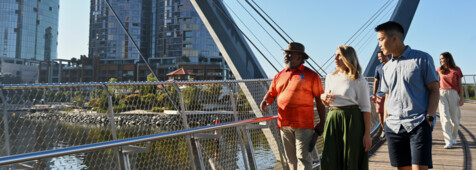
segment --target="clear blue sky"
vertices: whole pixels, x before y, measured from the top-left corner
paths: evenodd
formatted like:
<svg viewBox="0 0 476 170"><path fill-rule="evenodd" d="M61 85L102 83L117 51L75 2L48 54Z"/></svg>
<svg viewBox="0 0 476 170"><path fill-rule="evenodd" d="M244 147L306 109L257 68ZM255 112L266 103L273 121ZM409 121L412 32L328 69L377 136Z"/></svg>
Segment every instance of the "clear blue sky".
<svg viewBox="0 0 476 170"><path fill-rule="evenodd" d="M336 46L344 44L381 6L387 1L383 0L378 1L363 0L359 1L349 0L337 1L326 1L304 0L295 1L283 0L255 0L294 40L305 44L307 53L319 64L323 65L332 55L336 50ZM476 47L476 0L460 0L456 1L440 0L421 0L418 8L404 43L415 49L426 51L434 58L435 66L439 67L439 54L445 51L451 52L455 58L456 64L462 68L463 74L476 74L476 57L473 52ZM61 0L59 31L58 58L67 59L88 53L89 0ZM280 49L286 47L286 43L255 14L244 1L239 0L263 25L266 29L276 40L278 44L271 39L253 20L239 4L237 0L223 0L226 4L232 8L270 52L265 49L260 44L239 20L234 16L235 20L245 32L264 52L278 69L281 69L283 55ZM365 68L377 43L376 34L373 29L377 24L387 21L392 13L397 0L394 0L388 9L354 41L350 44L357 49L361 65ZM256 52L255 54L270 78L277 72ZM325 70L330 73L335 67L331 59L331 65Z"/></svg>

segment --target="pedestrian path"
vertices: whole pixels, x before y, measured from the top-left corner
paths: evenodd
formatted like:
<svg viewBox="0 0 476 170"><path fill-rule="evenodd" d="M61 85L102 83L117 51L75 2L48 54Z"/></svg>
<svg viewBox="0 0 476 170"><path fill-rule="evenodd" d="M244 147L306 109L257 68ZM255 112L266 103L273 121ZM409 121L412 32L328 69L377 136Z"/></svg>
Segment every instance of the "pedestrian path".
<svg viewBox="0 0 476 170"><path fill-rule="evenodd" d="M451 149L443 149L444 143L440 120L438 118L433 134L433 144L432 153L434 168L435 170L452 169L471 169L476 166L472 163L476 161L476 137L472 134L476 134L476 104L466 103L462 108L462 114L460 131L457 144ZM383 169L397 169L390 165L387 145L386 142L369 158L369 165L370 169L380 170Z"/></svg>

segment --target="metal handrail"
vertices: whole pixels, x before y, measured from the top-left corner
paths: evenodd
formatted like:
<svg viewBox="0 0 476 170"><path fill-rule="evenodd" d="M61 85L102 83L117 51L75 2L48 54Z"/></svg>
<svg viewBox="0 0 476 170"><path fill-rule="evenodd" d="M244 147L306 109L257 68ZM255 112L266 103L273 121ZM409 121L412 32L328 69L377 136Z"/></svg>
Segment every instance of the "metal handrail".
<svg viewBox="0 0 476 170"><path fill-rule="evenodd" d="M36 84L4 84L2 88L6 90L13 89L28 89L33 87L36 88L47 88L70 87L86 87L101 86L105 85L109 86L142 85L161 85L186 84L204 84L227 83L236 83L259 82L265 82L273 80L271 79L248 79L244 80L219 80L189 81L154 81L148 82L150 81L144 82L99 82L77 83L58 83Z"/></svg>
<svg viewBox="0 0 476 170"><path fill-rule="evenodd" d="M10 156L0 157L0 165L5 165L22 162L35 160L52 157L67 155L91 151L95 150L106 149L127 145L140 143L181 136L204 132L233 127L270 120L277 119L277 115L270 116L257 118L221 124L195 128L187 129L176 131L150 135L128 138L111 141L89 144L70 147L56 149L43 151L20 154Z"/></svg>

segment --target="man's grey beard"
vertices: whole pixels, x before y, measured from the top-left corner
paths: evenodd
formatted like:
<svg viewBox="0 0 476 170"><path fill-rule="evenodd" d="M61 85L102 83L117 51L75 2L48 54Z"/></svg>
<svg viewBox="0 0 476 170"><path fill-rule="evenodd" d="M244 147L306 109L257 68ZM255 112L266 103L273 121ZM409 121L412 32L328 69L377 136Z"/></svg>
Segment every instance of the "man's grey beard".
<svg viewBox="0 0 476 170"><path fill-rule="evenodd" d="M283 65L284 68L291 68L292 64L291 62L284 62Z"/></svg>

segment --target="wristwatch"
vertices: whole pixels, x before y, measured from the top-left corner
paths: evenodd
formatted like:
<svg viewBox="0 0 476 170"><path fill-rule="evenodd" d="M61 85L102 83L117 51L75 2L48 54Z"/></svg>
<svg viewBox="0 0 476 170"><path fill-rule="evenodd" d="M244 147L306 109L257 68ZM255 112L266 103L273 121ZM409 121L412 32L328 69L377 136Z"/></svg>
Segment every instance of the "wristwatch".
<svg viewBox="0 0 476 170"><path fill-rule="evenodd" d="M426 119L430 121L433 121L434 120L434 116L426 116Z"/></svg>

